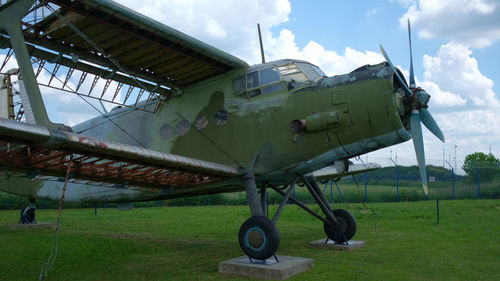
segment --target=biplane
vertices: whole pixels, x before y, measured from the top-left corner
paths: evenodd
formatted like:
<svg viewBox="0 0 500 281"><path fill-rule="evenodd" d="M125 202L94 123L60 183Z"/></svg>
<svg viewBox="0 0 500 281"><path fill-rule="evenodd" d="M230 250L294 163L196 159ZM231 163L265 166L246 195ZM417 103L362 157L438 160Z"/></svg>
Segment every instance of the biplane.
<svg viewBox="0 0 500 281"><path fill-rule="evenodd" d="M278 250L280 238L276 223L285 204L292 201L320 220L329 239L341 244L351 239L356 233L356 219L346 210L332 208L318 186L318 179L337 178L378 168L377 164L353 164L349 159L369 152L413 139L425 194L427 185L421 122L443 142L444 136L427 109L430 95L416 85L411 64L409 85L381 47L386 60L376 65L365 65L345 74L328 77L317 66L302 60L284 59L250 66L246 62L114 2L102 0L19 0L5 2L0 8L0 47L7 50L7 58L14 54L19 68L4 72L1 101L8 104L0 119L0 190L36 199L58 199L66 189L65 200L89 202L116 202L126 206L131 202L167 199L245 190L251 215L242 225L239 232L239 244L249 258L262 260L271 257ZM102 100L117 105L108 112L72 127L50 122L39 87L57 88L87 100ZM322 215L290 196L298 182L304 184L321 209ZM265 216L266 189L272 189L284 196L272 220ZM14 92L18 91L24 118L12 113ZM18 90L13 91L12 75L17 75ZM40 79L41 73L48 73L51 79Z"/></svg>

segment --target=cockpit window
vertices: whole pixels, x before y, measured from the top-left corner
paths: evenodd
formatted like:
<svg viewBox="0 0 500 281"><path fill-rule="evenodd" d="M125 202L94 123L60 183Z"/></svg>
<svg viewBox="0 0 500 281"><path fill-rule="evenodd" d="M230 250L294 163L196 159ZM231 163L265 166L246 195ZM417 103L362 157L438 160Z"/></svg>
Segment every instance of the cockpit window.
<svg viewBox="0 0 500 281"><path fill-rule="evenodd" d="M245 96L251 98L263 94L267 94L275 92L283 89L284 87L281 81L280 75L277 71L276 67L272 67L264 69L258 71L254 71L246 74L246 76L242 76L237 78L233 81L234 91L235 95L241 96Z"/></svg>
<svg viewBox="0 0 500 281"><path fill-rule="evenodd" d="M235 95L240 95L244 94L246 89L245 86L245 76L241 76L233 81L234 91Z"/></svg>
<svg viewBox="0 0 500 281"><path fill-rule="evenodd" d="M299 87L312 84L325 75L319 68L309 63L296 61L283 61L281 65L270 65L269 67L247 73L246 75L236 78L233 82L235 95L241 96L245 96L249 98L265 94L277 92L286 89L290 90Z"/></svg>
<svg viewBox="0 0 500 281"><path fill-rule="evenodd" d="M279 66L279 70L280 72L283 76L285 81L290 81L294 80L295 82L302 83L308 81L308 79L304 73L299 69L297 65L293 63L290 63L285 65Z"/></svg>
<svg viewBox="0 0 500 281"><path fill-rule="evenodd" d="M297 63L298 66L305 74L310 80L314 81L318 78L324 76L326 76L319 68L313 65L306 63Z"/></svg>
<svg viewBox="0 0 500 281"><path fill-rule="evenodd" d="M260 71L261 85L266 85L271 83L276 82L280 80L280 77L275 68L267 68L269 69L264 69Z"/></svg>
<svg viewBox="0 0 500 281"><path fill-rule="evenodd" d="M259 86L259 75L257 71L246 74L248 75L247 76L247 87L248 89L255 88Z"/></svg>

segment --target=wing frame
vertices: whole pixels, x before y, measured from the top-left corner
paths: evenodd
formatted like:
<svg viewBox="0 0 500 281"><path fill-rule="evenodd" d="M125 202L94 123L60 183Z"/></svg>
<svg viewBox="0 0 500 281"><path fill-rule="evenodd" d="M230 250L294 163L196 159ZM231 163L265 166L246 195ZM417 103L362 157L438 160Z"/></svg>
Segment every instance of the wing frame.
<svg viewBox="0 0 500 281"><path fill-rule="evenodd" d="M95 0L51 0L47 2L55 12L22 31L26 41L40 49L50 50L60 57L67 57L97 65L111 73L129 74L162 87L181 89L233 70L248 67L247 63L234 56L139 13L113 1ZM68 60L59 62L65 66L79 68L76 64ZM71 25L81 31L84 36L80 36L72 29ZM102 46L102 52L93 48L93 44ZM119 63L119 67L108 58L113 58ZM54 5L61 7L55 11ZM101 75L103 71L99 73L91 73ZM57 59L51 58L58 63Z"/></svg>
<svg viewBox="0 0 500 281"><path fill-rule="evenodd" d="M71 172L72 178L122 185L140 186L160 189L177 188L184 188L213 183L227 179L239 177L241 173L238 168L226 165L153 150L136 146L106 141L77 134L19 122L0 117L0 170L23 172L28 176L46 175L64 177L69 163L72 162Z"/></svg>

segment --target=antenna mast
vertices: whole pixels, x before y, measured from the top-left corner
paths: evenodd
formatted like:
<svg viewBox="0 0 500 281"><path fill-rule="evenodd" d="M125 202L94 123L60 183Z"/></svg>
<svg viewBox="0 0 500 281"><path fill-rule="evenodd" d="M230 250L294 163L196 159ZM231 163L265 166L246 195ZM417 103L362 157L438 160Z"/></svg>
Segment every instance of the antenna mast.
<svg viewBox="0 0 500 281"><path fill-rule="evenodd" d="M265 63L265 59L263 45L261 33L260 25L259 23L257 24L258 30L259 39L260 45L261 55L262 59L262 63Z"/></svg>

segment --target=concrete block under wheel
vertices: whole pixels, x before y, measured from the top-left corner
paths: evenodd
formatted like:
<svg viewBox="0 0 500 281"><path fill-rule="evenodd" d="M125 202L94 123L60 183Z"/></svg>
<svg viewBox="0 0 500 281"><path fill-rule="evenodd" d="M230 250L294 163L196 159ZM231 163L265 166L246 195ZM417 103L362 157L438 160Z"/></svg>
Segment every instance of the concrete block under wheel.
<svg viewBox="0 0 500 281"><path fill-rule="evenodd" d="M10 224L6 226L11 230L21 230L40 229L47 229L47 228L51 229L55 229L57 226L57 224L55 223L39 223L35 224Z"/></svg>
<svg viewBox="0 0 500 281"><path fill-rule="evenodd" d="M236 276L253 278L267 280L284 280L301 273L304 272L313 267L314 263L313 259L307 258L287 256L278 256L279 261L277 264L273 256L266 260L266 264L259 264L251 263L247 256L243 256L225 261L219 263L219 273L228 276Z"/></svg>
<svg viewBox="0 0 500 281"><path fill-rule="evenodd" d="M312 247L331 250L344 251L352 251L356 249L360 248L366 245L366 241L362 241L352 240L348 241L348 245L342 244L335 244L333 240L328 240L328 242L325 241L328 239L322 239L308 243Z"/></svg>

